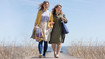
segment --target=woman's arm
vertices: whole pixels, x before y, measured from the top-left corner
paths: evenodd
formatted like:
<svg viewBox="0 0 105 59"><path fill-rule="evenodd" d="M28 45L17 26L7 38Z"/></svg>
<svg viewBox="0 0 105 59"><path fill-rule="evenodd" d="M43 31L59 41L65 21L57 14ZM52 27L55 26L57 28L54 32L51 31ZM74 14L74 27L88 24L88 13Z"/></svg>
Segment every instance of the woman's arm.
<svg viewBox="0 0 105 59"><path fill-rule="evenodd" d="M35 22L33 31L34 30L35 32L36 26L38 24L39 12L38 10L37 16Z"/></svg>
<svg viewBox="0 0 105 59"><path fill-rule="evenodd" d="M48 27L53 28L53 23L54 25L53 19L53 15L50 11L50 17Z"/></svg>
<svg viewBox="0 0 105 59"><path fill-rule="evenodd" d="M68 22L65 16L65 14L62 15L64 16L60 18L65 22L63 23L67 23Z"/></svg>
<svg viewBox="0 0 105 59"><path fill-rule="evenodd" d="M39 13L39 11L38 11L35 23L35 27L38 23Z"/></svg>

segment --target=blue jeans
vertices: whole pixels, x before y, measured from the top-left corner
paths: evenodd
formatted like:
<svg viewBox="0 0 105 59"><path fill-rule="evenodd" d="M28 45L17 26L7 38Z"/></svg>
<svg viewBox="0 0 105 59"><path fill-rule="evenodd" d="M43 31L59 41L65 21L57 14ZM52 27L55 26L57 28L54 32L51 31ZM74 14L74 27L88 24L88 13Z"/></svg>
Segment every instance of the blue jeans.
<svg viewBox="0 0 105 59"><path fill-rule="evenodd" d="M39 42L38 47L39 52L41 55L43 50L43 56L45 56L48 46L48 42L46 41L42 41L44 40L41 41ZM43 43L44 42L44 50L43 47Z"/></svg>

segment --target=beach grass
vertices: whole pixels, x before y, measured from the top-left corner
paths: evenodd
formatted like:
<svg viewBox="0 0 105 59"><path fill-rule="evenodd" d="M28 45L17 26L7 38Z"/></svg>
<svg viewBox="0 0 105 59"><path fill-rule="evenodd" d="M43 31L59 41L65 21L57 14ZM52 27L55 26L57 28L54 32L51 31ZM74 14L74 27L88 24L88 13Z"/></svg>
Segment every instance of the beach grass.
<svg viewBox="0 0 105 59"><path fill-rule="evenodd" d="M38 51L36 46L29 44L30 45L26 44L28 45L22 45L18 46L14 44L6 46L5 47L5 43L1 43L3 44L0 44L0 59L26 59L26 57L33 56L34 56L38 55Z"/></svg>
<svg viewBox="0 0 105 59"><path fill-rule="evenodd" d="M91 42L87 43L87 46L84 46L83 42L80 42L80 41L76 43L73 42L71 47L68 48L68 51L71 56L73 56L84 59L105 59L105 45L104 44L100 45L96 42L91 43L93 42Z"/></svg>

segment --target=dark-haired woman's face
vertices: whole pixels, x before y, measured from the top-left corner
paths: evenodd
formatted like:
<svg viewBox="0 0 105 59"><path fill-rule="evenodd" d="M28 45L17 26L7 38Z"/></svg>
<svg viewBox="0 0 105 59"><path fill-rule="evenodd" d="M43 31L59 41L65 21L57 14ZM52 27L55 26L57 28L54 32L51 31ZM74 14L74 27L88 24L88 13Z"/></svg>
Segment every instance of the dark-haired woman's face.
<svg viewBox="0 0 105 59"><path fill-rule="evenodd" d="M48 9L49 5L49 3L47 3L43 5L44 9Z"/></svg>
<svg viewBox="0 0 105 59"><path fill-rule="evenodd" d="M59 5L56 9L55 7L56 11L56 13L60 14L61 10L61 7Z"/></svg>

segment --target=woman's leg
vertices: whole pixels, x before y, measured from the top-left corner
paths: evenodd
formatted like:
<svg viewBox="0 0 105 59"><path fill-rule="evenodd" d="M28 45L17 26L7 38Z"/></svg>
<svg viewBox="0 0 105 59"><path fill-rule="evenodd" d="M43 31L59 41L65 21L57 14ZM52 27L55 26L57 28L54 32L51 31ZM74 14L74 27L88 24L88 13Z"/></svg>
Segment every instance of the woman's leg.
<svg viewBox="0 0 105 59"><path fill-rule="evenodd" d="M39 53L42 54L43 44L42 45L43 41L43 40L39 42L38 47Z"/></svg>
<svg viewBox="0 0 105 59"><path fill-rule="evenodd" d="M57 53L56 57L60 57L58 56L61 49L61 43L58 43L57 46L57 51L56 55Z"/></svg>
<svg viewBox="0 0 105 59"><path fill-rule="evenodd" d="M43 56L45 56L47 51L48 46L48 42L46 41L44 41L44 45Z"/></svg>
<svg viewBox="0 0 105 59"><path fill-rule="evenodd" d="M56 57L56 44L52 44L52 46L54 53L54 57Z"/></svg>

